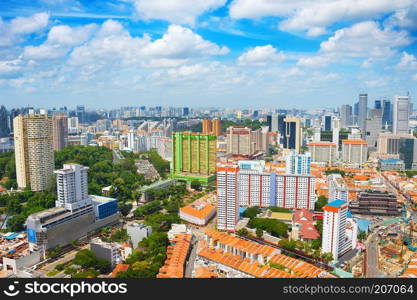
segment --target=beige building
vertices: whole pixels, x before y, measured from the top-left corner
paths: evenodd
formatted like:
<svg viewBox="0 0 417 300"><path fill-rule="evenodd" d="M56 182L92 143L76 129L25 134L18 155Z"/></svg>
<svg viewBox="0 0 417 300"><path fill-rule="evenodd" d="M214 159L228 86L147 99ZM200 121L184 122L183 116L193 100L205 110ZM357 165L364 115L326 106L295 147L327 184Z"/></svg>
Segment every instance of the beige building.
<svg viewBox="0 0 417 300"><path fill-rule="evenodd" d="M307 145L312 158L311 162L322 163L326 163L329 165L331 165L335 163L336 159L337 148L337 144L329 142L312 142Z"/></svg>
<svg viewBox="0 0 417 300"><path fill-rule="evenodd" d="M363 140L351 140L347 139L342 141L342 161L345 163L351 164L355 164L360 166L366 162L367 160L367 156L368 144Z"/></svg>
<svg viewBox="0 0 417 300"><path fill-rule="evenodd" d="M400 138L413 138L413 135L405 133L405 134L382 133L380 133L378 137L377 146L377 153L381 155L388 155L386 154L398 155L399 153L399 144Z"/></svg>
<svg viewBox="0 0 417 300"><path fill-rule="evenodd" d="M68 145L68 117L64 114L57 114L52 117L53 141L53 147L54 151L58 151L62 149Z"/></svg>
<svg viewBox="0 0 417 300"><path fill-rule="evenodd" d="M38 115L33 114L24 116L20 115L13 119L14 129L15 155L16 159L16 171L17 181L19 188L30 187L32 191L42 191L46 189L51 185L54 166L54 157L52 131L52 118L46 115Z"/></svg>

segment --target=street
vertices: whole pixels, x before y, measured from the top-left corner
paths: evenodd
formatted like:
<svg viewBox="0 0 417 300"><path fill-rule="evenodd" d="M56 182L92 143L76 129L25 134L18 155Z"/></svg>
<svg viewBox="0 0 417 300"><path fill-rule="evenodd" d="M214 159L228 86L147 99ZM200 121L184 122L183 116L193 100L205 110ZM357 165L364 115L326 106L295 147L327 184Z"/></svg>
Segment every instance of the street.
<svg viewBox="0 0 417 300"><path fill-rule="evenodd" d="M367 272L366 277L371 278L378 278L382 276L382 274L379 270L378 265L378 239L377 235L372 234L366 248L367 248L367 262L366 260L367 268Z"/></svg>

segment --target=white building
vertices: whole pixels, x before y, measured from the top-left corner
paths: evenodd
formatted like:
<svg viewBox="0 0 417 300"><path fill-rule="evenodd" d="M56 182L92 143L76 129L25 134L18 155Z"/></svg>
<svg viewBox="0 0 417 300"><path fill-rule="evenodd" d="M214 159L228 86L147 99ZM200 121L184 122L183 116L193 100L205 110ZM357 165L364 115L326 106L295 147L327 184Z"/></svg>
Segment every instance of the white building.
<svg viewBox="0 0 417 300"><path fill-rule="evenodd" d="M333 257L333 261L337 261L339 257L348 251L352 249L353 243L351 233L348 236L347 232L347 222L348 202L343 200L337 200L330 202L325 206L323 207L324 213L323 224L322 247L322 253L332 253ZM356 231L357 234L357 228Z"/></svg>
<svg viewBox="0 0 417 300"><path fill-rule="evenodd" d="M395 96L394 98L393 113L393 133L396 134L404 134L409 133L409 125L410 107L410 103L409 96Z"/></svg>
<svg viewBox="0 0 417 300"><path fill-rule="evenodd" d="M348 201L348 188L345 182L340 174L330 174L327 178L329 190L329 195L328 202L331 202L335 200L341 200Z"/></svg>
<svg viewBox="0 0 417 300"><path fill-rule="evenodd" d="M298 154L294 152L292 152L286 156L286 174L297 175L310 175L311 169L311 156L309 153L305 154Z"/></svg>
<svg viewBox="0 0 417 300"><path fill-rule="evenodd" d="M87 170L90 168L77 164L64 164L63 169L57 170L53 172L56 174L57 180L57 197L56 206L60 206L72 211L85 206L86 206L92 203L88 196L88 179Z"/></svg>

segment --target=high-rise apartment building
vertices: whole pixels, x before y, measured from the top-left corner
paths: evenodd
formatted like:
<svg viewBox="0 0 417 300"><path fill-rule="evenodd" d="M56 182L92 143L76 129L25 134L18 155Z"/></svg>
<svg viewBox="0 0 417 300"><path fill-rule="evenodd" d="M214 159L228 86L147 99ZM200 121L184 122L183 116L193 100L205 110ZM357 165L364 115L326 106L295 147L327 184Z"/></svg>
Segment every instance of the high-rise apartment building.
<svg viewBox="0 0 417 300"><path fill-rule="evenodd" d="M205 134L213 135L217 136L221 136L222 132L221 121L220 119L203 119L202 122L202 133Z"/></svg>
<svg viewBox="0 0 417 300"><path fill-rule="evenodd" d="M42 191L47 189L51 185L54 166L54 157L52 131L52 118L46 115L33 115L19 115L13 120L14 126L15 158L16 156L16 175L19 188L30 187L32 191Z"/></svg>
<svg viewBox="0 0 417 300"><path fill-rule="evenodd" d="M62 149L68 145L68 117L64 114L57 114L52 117L53 142L53 145L54 151L58 151Z"/></svg>
<svg viewBox="0 0 417 300"><path fill-rule="evenodd" d="M409 123L410 109L410 105L409 96L395 96L394 98L393 117L393 133L398 134L409 133Z"/></svg>
<svg viewBox="0 0 417 300"><path fill-rule="evenodd" d="M352 249L352 245L356 243L356 236L352 235L353 240L348 238L346 233L347 225L347 220L348 202L341 200L337 200L330 202L325 206L323 208L324 213L323 224L322 247L322 253L332 253L334 262L343 254Z"/></svg>
<svg viewBox="0 0 417 300"><path fill-rule="evenodd" d="M293 152L292 152L286 156L286 174L297 175L310 175L311 171L311 155L309 154L297 154Z"/></svg>
<svg viewBox="0 0 417 300"><path fill-rule="evenodd" d="M237 163L229 163L219 164L217 168L217 174L218 228L222 230L233 230L238 220L238 213L239 207L250 207L254 206L263 207L275 206L293 209L304 208L313 210L316 199L315 190L315 177L306 175L277 174L272 170L267 168L264 161L258 160L253 161L240 161Z"/></svg>
<svg viewBox="0 0 417 300"><path fill-rule="evenodd" d="M283 143L284 149L290 149L295 150L299 153L301 146L302 142L302 138L301 125L300 119L293 117L286 117L284 120L285 126L284 139Z"/></svg>
<svg viewBox="0 0 417 300"><path fill-rule="evenodd" d="M0 108L0 138L9 136L10 131L9 124L9 119L8 113L5 107L2 105Z"/></svg>
<svg viewBox="0 0 417 300"><path fill-rule="evenodd" d="M72 117L68 118L68 133L71 134L77 134L79 129L79 122L78 117Z"/></svg>
<svg viewBox="0 0 417 300"><path fill-rule="evenodd" d="M86 123L86 117L85 106L83 105L78 105L76 109L76 117L77 117L79 122L82 124Z"/></svg>
<svg viewBox="0 0 417 300"><path fill-rule="evenodd" d="M216 147L217 141L216 136L198 133L184 132L175 132L172 136L172 142L173 156L171 168L171 176L176 179L190 181L197 180L204 184L207 184L215 178L216 168Z"/></svg>
<svg viewBox="0 0 417 300"><path fill-rule="evenodd" d="M91 204L91 201L88 196L88 176L87 172L89 168L78 164L64 164L62 169L54 171L56 175L57 181L57 200L56 202L57 206L65 207L68 210L72 211Z"/></svg>
<svg viewBox="0 0 417 300"><path fill-rule="evenodd" d="M349 201L349 193L347 185L343 178L340 174L330 174L327 178L329 195L328 193L328 202L331 202L336 200L340 200Z"/></svg>
<svg viewBox="0 0 417 300"><path fill-rule="evenodd" d="M308 147L309 153L311 154L311 158L312 162L325 163L330 166L334 164L336 160L336 156L338 147L336 143L328 142L312 142L307 145Z"/></svg>
<svg viewBox="0 0 417 300"><path fill-rule="evenodd" d="M345 163L361 166L367 161L367 150L368 144L363 140L352 140L348 139L346 140L342 140L342 161Z"/></svg>

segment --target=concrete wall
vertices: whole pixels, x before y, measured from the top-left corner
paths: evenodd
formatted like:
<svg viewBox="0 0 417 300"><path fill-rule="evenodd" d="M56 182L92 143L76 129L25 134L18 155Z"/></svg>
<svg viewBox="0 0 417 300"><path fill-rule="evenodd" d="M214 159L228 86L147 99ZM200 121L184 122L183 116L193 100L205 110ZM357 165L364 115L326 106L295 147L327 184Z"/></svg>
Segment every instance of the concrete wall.
<svg viewBox="0 0 417 300"><path fill-rule="evenodd" d="M13 270L14 273L16 273L20 270L22 270L25 268L30 267L40 262L41 260L41 251L37 251L25 256L18 259L13 259L4 257L3 260L3 270L7 270L8 268Z"/></svg>

